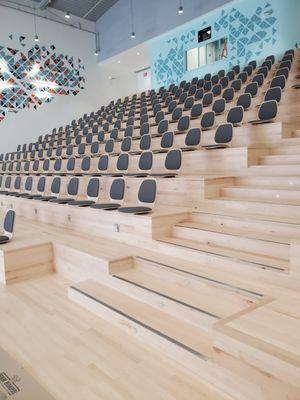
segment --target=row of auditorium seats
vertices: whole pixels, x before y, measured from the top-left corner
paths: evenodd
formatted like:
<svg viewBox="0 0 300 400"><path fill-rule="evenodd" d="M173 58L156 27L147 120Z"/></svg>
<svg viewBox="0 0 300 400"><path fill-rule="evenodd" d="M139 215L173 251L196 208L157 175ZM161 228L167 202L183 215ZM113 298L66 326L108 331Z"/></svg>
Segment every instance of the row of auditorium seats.
<svg viewBox="0 0 300 400"><path fill-rule="evenodd" d="M33 188L33 177L31 176L22 178L16 175L13 186L11 177L7 176L4 182L3 188L1 187L0 195L16 197L24 199L60 204L66 204L71 206L84 207L90 207L103 210L117 210L120 212L130 214L145 214L151 212L156 196L156 183L155 179L144 179L140 185L138 192L138 205L130 206L123 205L126 187L124 178L117 178L112 180L108 196L105 196L105 199L109 198L109 202L96 202L101 199L101 178L94 177L90 178L86 188L86 199L82 200L78 196L79 191L80 179L72 176L67 185L67 197L63 197L59 194L64 193L62 186L62 181L61 177L49 177L41 176L37 183L36 188ZM50 194L46 194L47 180L51 179L51 183ZM23 191L22 188L22 179L25 179Z"/></svg>

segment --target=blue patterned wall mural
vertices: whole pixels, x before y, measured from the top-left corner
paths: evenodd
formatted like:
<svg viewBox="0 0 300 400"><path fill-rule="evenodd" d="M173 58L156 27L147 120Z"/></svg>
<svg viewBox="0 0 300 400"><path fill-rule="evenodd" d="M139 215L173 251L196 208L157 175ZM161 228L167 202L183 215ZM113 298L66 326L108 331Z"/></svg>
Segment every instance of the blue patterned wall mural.
<svg viewBox="0 0 300 400"><path fill-rule="evenodd" d="M85 80L84 73L85 69L81 59L62 54L56 51L56 47L52 45L48 48L37 44L27 50L23 49L19 50L13 48L0 46L0 123L9 112L17 112L26 108L30 108L37 109L37 107L50 102L57 96L62 95L71 95L75 96L84 88ZM24 48L26 45L26 38L20 35L19 40L20 46ZM12 40L13 36L8 36Z"/></svg>
<svg viewBox="0 0 300 400"><path fill-rule="evenodd" d="M286 13L278 9L285 6L281 0L260 0L246 1L239 0L229 6L223 7L180 27L175 30L151 41L153 88L190 78L195 75L200 75L212 70L227 69L236 64L246 64L251 59L259 59L278 50L278 24L280 18L286 18ZM220 60L214 64L190 72L186 72L186 50L198 46L197 30L212 26L212 38L205 43L224 37L228 37L228 60ZM286 0L286 3L292 3L296 4L296 0ZM289 12L293 13L292 6Z"/></svg>

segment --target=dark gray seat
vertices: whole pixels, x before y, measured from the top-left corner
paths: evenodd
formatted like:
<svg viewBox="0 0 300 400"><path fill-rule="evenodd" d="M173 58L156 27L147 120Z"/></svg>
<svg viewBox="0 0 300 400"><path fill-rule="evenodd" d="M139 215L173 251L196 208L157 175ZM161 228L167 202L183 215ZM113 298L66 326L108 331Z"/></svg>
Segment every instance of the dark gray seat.
<svg viewBox="0 0 300 400"><path fill-rule="evenodd" d="M15 216L15 211L13 210L8 210L5 216L3 226L3 230L4 230L3 234L0 235L0 244L4 244L8 242L12 239L13 235L14 226Z"/></svg>
<svg viewBox="0 0 300 400"><path fill-rule="evenodd" d="M284 75L280 75L273 78L270 84L270 88L276 87L280 87L283 90L285 87L286 83L286 79Z"/></svg>
<svg viewBox="0 0 300 400"><path fill-rule="evenodd" d="M43 197L42 196L45 190L46 180L47 179L43 176L39 178L37 186L37 193L33 194L28 194L27 196L23 196L27 199L31 199Z"/></svg>
<svg viewBox="0 0 300 400"><path fill-rule="evenodd" d="M61 178L59 177L55 177L52 182L51 185L51 195L47 196L35 197L32 198L35 200L37 200L45 202L49 201L58 197L60 192L61 182Z"/></svg>
<svg viewBox="0 0 300 400"><path fill-rule="evenodd" d="M183 115L179 120L177 126L177 130L175 131L179 133L182 132L186 132L184 131L188 130L190 123L190 117L186 115Z"/></svg>
<svg viewBox="0 0 300 400"><path fill-rule="evenodd" d="M240 95L237 101L237 106L241 106L245 109L243 110L248 110L250 108L252 100L252 97L250 93L245 93L241 95Z"/></svg>
<svg viewBox="0 0 300 400"><path fill-rule="evenodd" d="M247 85L245 89L245 93L250 93L252 97L255 97L257 95L258 91L258 83L256 82L252 82L248 84Z"/></svg>
<svg viewBox="0 0 300 400"><path fill-rule="evenodd" d="M280 87L271 87L273 88L269 88L265 94L264 101L275 100L278 102L276 103L280 103L282 95L282 91Z"/></svg>
<svg viewBox="0 0 300 400"><path fill-rule="evenodd" d="M211 92L207 93L205 93L205 96L204 94L202 101L202 105L203 107L207 107L211 105L213 102L213 93Z"/></svg>
<svg viewBox="0 0 300 400"><path fill-rule="evenodd" d="M215 120L215 113L214 111L210 111L205 113L202 115L200 126L201 124L201 129L205 130L209 130L210 129L214 126Z"/></svg>
<svg viewBox="0 0 300 400"><path fill-rule="evenodd" d="M231 141L232 141L233 133L233 125L230 123L225 123L220 125L219 125L215 133L215 143L216 144L203 146L206 150L217 149L224 148L228 147Z"/></svg>
<svg viewBox="0 0 300 400"><path fill-rule="evenodd" d="M91 178L87 186L87 199L85 200L72 200L67 203L68 205L82 207L86 207L91 206L96 203L95 202L99 195L100 185L99 179L97 178Z"/></svg>
<svg viewBox="0 0 300 400"><path fill-rule="evenodd" d="M220 115L221 114L225 111L226 103L225 99L223 98L219 99L217 99L213 104L212 111L214 111L216 115Z"/></svg>
<svg viewBox="0 0 300 400"><path fill-rule="evenodd" d="M258 114L258 119L256 120L249 121L249 123L256 124L261 124L265 123L274 122L273 121L277 114L278 106L276 100L270 100L262 103L260 106Z"/></svg>
<svg viewBox="0 0 300 400"><path fill-rule="evenodd" d="M145 179L141 184L138 194L138 201L141 203L153 204L155 202L156 194L156 181L152 179ZM118 208L118 211L123 213L139 215L140 214L146 214L152 211L152 208L148 206L142 205L136 205L138 206L122 207Z"/></svg>
<svg viewBox="0 0 300 400"><path fill-rule="evenodd" d="M144 177L148 175L152 168L153 162L153 155L152 151L143 151L139 158L138 169L139 167L139 172L133 173L126 173L126 175L131 176Z"/></svg>
<svg viewBox="0 0 300 400"><path fill-rule="evenodd" d="M175 177L178 173L181 167L182 159L182 154L180 149L173 149L168 152L165 159L165 168L166 172L162 173L153 173L149 174L152 176L159 177L167 177L165 178Z"/></svg>
<svg viewBox="0 0 300 400"><path fill-rule="evenodd" d="M29 196L32 189L33 178L30 176L26 178L24 188L25 192L21 193L19 192L14 195L16 197L25 197Z"/></svg>
<svg viewBox="0 0 300 400"><path fill-rule="evenodd" d="M200 128L191 128L186 135L185 140L185 147L181 148L182 151L188 151L195 150L200 143L201 137L201 132Z"/></svg>
<svg viewBox="0 0 300 400"><path fill-rule="evenodd" d="M228 123L232 123L234 127L235 126L239 125L242 123L244 114L244 108L241 106L237 106L230 109L227 116L227 121Z"/></svg>
<svg viewBox="0 0 300 400"><path fill-rule="evenodd" d="M108 210L114 210L118 209L121 205L120 203L123 199L124 198L125 186L125 182L123 178L116 178L118 179L114 179L111 185L110 190L109 196L111 201L108 203L98 203L91 205L91 208L97 209Z"/></svg>
<svg viewBox="0 0 300 400"><path fill-rule="evenodd" d="M224 98L227 104L228 103L232 101L234 97L234 88L232 87L230 88L226 88L223 93L222 96L223 100Z"/></svg>
<svg viewBox="0 0 300 400"><path fill-rule="evenodd" d="M5 180L4 186L4 190L2 190L1 189L0 194L5 195L7 195L9 193L11 185L11 176L7 176Z"/></svg>
<svg viewBox="0 0 300 400"><path fill-rule="evenodd" d="M63 204L67 204L69 201L76 200L71 196L76 197L78 193L79 179L76 177L72 177L74 178L71 178L67 186L67 191L68 197L64 198L59 198L61 197L49 199L49 202L54 203Z"/></svg>
<svg viewBox="0 0 300 400"><path fill-rule="evenodd" d="M16 176L15 179L13 189L13 191L9 191L7 194L7 196L14 196L18 194L20 190L21 186L21 178L20 176Z"/></svg>
<svg viewBox="0 0 300 400"><path fill-rule="evenodd" d="M195 104L194 104L191 110L191 114L190 115L191 119L195 119L200 117L202 113L203 108L201 103L197 103Z"/></svg>

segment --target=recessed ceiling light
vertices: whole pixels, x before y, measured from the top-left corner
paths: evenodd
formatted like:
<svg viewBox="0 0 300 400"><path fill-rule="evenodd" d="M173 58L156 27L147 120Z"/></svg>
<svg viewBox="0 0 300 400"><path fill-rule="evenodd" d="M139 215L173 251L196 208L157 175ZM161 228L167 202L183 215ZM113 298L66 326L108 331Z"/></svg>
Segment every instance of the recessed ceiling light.
<svg viewBox="0 0 300 400"><path fill-rule="evenodd" d="M68 12L66 12L65 17L66 19L70 19L70 13Z"/></svg>
<svg viewBox="0 0 300 400"><path fill-rule="evenodd" d="M181 6L183 5L179 6L178 13L181 14L183 13L183 6Z"/></svg>
<svg viewBox="0 0 300 400"><path fill-rule="evenodd" d="M141 55L140 54L140 52L137 52L137 56Z"/></svg>
<svg viewBox="0 0 300 400"><path fill-rule="evenodd" d="M97 56L98 56L99 52L98 54L98 50L95 50L94 55Z"/></svg>
<svg viewBox="0 0 300 400"><path fill-rule="evenodd" d="M38 35L35 35L34 37L34 41L37 42L39 42L39 38Z"/></svg>
<svg viewBox="0 0 300 400"><path fill-rule="evenodd" d="M134 39L136 37L135 32L132 32L131 34L131 38Z"/></svg>
<svg viewBox="0 0 300 400"><path fill-rule="evenodd" d="M121 62L119 59L117 63L120 64Z"/></svg>

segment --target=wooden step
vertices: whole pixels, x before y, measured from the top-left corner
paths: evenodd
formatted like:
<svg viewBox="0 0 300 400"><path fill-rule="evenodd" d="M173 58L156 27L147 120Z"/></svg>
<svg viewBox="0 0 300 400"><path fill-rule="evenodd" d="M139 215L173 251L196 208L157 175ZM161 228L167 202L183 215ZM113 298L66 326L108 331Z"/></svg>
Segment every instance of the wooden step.
<svg viewBox="0 0 300 400"><path fill-rule="evenodd" d="M172 268L172 259L164 260L165 264L158 263L154 260L145 259L141 257L135 257L134 262L134 268L113 275L123 281L131 283L139 287L184 305L194 310L202 312L211 316L217 319L225 318L243 310L262 298L259 296L255 296L246 292L237 290L237 288L231 288L221 283L214 282Z"/></svg>
<svg viewBox="0 0 300 400"><path fill-rule="evenodd" d="M250 166L247 170L247 175L264 176L299 176L300 174L300 164L298 163L299 164L281 165L254 165Z"/></svg>
<svg viewBox="0 0 300 400"><path fill-rule="evenodd" d="M270 154L273 155L300 155L300 144L296 144L292 146L286 145L287 146L282 145L270 149Z"/></svg>
<svg viewBox="0 0 300 400"><path fill-rule="evenodd" d="M291 146L300 145L300 137L296 136L292 136L294 137L285 138L281 139L280 144L280 146Z"/></svg>
<svg viewBox="0 0 300 400"><path fill-rule="evenodd" d="M277 257L285 260L289 260L290 247L288 244L280 243L277 241L269 241L262 238L254 238L248 237L245 231L230 229L224 231L216 229L210 225L205 225L194 223L183 222L174 226L172 236L178 238L182 238L200 243L205 245L223 247L234 250L242 248L243 252L252 253L263 256L268 256Z"/></svg>
<svg viewBox="0 0 300 400"><path fill-rule="evenodd" d="M259 187L268 188L268 187L272 188L283 189L300 190L300 176L248 176L246 177L241 177L235 178L235 182L236 186Z"/></svg>
<svg viewBox="0 0 300 400"><path fill-rule="evenodd" d="M221 197L238 199L247 200L252 200L271 203L279 204L292 205L300 206L300 190L286 190L273 188L269 188L263 189L259 187L235 186L233 187L227 187L221 189Z"/></svg>
<svg viewBox="0 0 300 400"><path fill-rule="evenodd" d="M271 155L263 156L259 158L259 163L262 165L298 165L299 163L300 158L300 154L282 154L278 155Z"/></svg>
<svg viewBox="0 0 300 400"><path fill-rule="evenodd" d="M289 267L289 261L284 259L270 256L265 256L258 254L237 250L231 248L210 244L212 245L203 244L196 241L171 236L161 239L161 241L177 246L185 248L192 250L196 252L203 252L208 254L222 256L224 260L229 259L235 260L242 263L252 264L264 268L269 268L279 270L287 270Z"/></svg>
<svg viewBox="0 0 300 400"><path fill-rule="evenodd" d="M299 225L300 223L300 207L297 205L277 204L253 199L249 199L222 197L215 199L210 199L200 204L198 208L201 211L213 213L220 213L226 215L236 216L258 219L258 220L269 221Z"/></svg>
<svg viewBox="0 0 300 400"><path fill-rule="evenodd" d="M290 244L291 239L300 239L300 225L284 223L280 222L264 221L258 218L254 215L249 217L246 215L232 213L232 215L227 215L223 213L214 213L216 214L201 212L193 212L190 216L188 220L182 222L182 224L198 228L200 225L202 230L212 230L217 232L226 233L243 236L250 238L265 240L266 241Z"/></svg>
<svg viewBox="0 0 300 400"><path fill-rule="evenodd" d="M205 359L211 355L211 329L214 322L216 322L216 318L208 315L203 315L203 324L196 325L183 320L164 311L163 301L160 309L154 307L136 298L133 298L122 292L101 284L92 280L87 280L74 285L69 288L69 297L83 305L88 305L88 309L105 319L107 318L109 322L116 323L118 326L135 335L139 331L138 335L143 335L143 330L148 338L153 336L154 342L159 338L183 349L203 359Z"/></svg>

